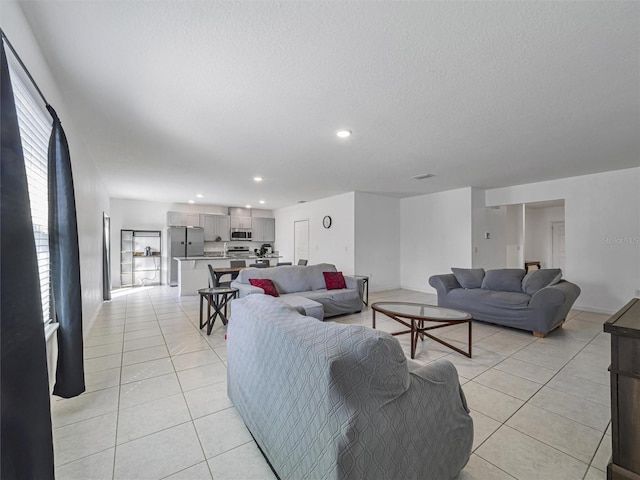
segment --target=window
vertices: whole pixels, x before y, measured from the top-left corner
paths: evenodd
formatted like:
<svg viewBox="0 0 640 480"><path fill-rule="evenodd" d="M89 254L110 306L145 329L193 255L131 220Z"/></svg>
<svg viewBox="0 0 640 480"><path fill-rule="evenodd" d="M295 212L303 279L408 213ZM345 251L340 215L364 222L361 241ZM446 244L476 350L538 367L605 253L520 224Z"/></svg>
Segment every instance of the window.
<svg viewBox="0 0 640 480"><path fill-rule="evenodd" d="M14 94L25 163L38 265L44 322L49 322L52 317L50 300L51 292L50 285L48 231L48 144L52 126L52 119L40 101L40 97L36 95L26 86L27 82L23 81L17 68L12 68L10 55L8 54L11 79Z"/></svg>

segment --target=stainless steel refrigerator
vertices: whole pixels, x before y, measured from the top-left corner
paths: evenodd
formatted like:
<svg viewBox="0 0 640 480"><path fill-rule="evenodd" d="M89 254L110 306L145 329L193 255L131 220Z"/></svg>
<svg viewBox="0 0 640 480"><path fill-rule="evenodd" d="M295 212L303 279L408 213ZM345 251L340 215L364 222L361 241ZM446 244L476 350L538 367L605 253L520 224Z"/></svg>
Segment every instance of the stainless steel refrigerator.
<svg viewBox="0 0 640 480"><path fill-rule="evenodd" d="M169 272L168 276L170 286L178 286L178 278L179 262L173 257L191 257L204 255L204 229L201 227L168 227L169 263Z"/></svg>

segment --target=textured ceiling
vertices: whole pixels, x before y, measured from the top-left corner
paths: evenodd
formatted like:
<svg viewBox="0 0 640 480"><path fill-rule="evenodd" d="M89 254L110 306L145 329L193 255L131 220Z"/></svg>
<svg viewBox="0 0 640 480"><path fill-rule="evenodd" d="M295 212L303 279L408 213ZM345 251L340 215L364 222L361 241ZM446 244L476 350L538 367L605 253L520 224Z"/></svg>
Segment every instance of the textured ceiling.
<svg viewBox="0 0 640 480"><path fill-rule="evenodd" d="M640 76L639 72L640 6L637 2L537 2L245 1L28 1L20 3L57 81L74 122L87 145L112 197L182 202L204 193L201 203L240 205L266 200L265 208L275 208L355 190L401 197L468 186L501 187L640 165ZM334 132L342 127L354 131L350 139L339 139ZM410 177L429 171L437 176L421 182ZM265 178L259 186L251 180L257 174Z"/></svg>

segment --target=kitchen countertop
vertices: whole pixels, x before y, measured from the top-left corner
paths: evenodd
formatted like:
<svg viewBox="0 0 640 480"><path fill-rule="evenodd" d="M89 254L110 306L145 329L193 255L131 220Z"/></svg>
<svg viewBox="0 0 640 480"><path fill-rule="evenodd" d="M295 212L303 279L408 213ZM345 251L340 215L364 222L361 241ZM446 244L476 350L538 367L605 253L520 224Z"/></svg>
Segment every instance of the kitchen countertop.
<svg viewBox="0 0 640 480"><path fill-rule="evenodd" d="M266 255L261 257L254 255L238 255L216 256L206 256L178 257L172 257L176 260L181 261L206 260L241 260L245 259L249 260L262 259L273 259L282 258L282 256L276 255Z"/></svg>

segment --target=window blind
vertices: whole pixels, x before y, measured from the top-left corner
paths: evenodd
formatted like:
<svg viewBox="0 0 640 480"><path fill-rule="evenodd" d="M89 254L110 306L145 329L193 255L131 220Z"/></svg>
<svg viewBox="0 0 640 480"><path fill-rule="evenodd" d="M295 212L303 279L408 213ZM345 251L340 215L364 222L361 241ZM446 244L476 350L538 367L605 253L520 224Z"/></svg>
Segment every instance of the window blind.
<svg viewBox="0 0 640 480"><path fill-rule="evenodd" d="M52 317L50 298L49 244L48 233L48 144L52 126L52 121L50 115L38 102L17 71L10 65L10 72L23 150L28 186L38 265L44 322L48 322Z"/></svg>

